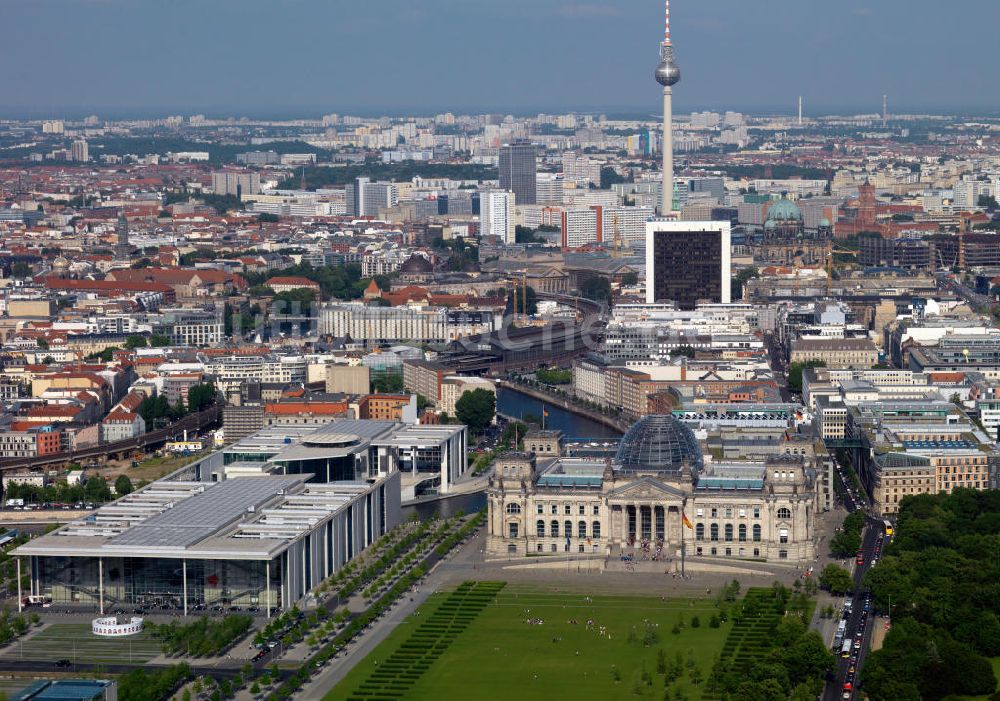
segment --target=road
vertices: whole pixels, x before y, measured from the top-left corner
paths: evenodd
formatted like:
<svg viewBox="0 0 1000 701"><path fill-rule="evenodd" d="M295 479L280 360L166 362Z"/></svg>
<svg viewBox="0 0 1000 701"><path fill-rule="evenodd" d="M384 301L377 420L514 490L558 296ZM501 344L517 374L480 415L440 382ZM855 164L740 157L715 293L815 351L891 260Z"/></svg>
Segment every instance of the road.
<svg viewBox="0 0 1000 701"><path fill-rule="evenodd" d="M963 299L974 309L985 307L990 307L995 301L992 297L980 294L971 288L967 287L958 280L942 276L937 279L942 290L950 291Z"/></svg>
<svg viewBox="0 0 1000 701"><path fill-rule="evenodd" d="M853 689L870 647L873 627L884 623L873 614L870 592L862 585L863 577L880 555L884 537L883 521L871 514L866 494L854 491L842 466L837 463L837 477L845 487L847 507L850 511L864 510L867 517L863 535L861 550L863 563L854 565L854 591L851 600L851 610L847 617L845 640L857 641L848 658L842 658L839 643L834 651L837 657L833 680L828 682L822 697L823 701L843 701L860 697Z"/></svg>

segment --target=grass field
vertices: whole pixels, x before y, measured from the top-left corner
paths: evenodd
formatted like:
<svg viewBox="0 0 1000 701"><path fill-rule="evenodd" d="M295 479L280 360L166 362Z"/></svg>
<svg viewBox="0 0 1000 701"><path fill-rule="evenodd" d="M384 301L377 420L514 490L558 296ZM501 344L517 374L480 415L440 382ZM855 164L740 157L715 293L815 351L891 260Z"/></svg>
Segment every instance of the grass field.
<svg viewBox="0 0 1000 701"><path fill-rule="evenodd" d="M393 670L400 655L413 647L414 631L443 607L457 610L447 594L435 594L324 698L328 700L400 698L413 701L461 698L470 701L498 701L516 697L518 701L554 701L558 699L663 699L664 683L656 668L659 649L672 662L679 654L684 666L683 676L672 686L681 690L690 701L701 699L704 686L692 683L688 659L698 669L702 679L706 679L732 625L724 622L719 628L709 628L709 620L717 610L714 600L603 596L588 597L583 593L534 586L506 585L481 611L455 614L461 621L460 632L441 626L446 643L434 661L414 674L408 669L408 689L399 696L367 695L357 692L395 652ZM681 619L685 625L676 635L671 630ZM693 616L699 616L701 627L690 627ZM643 682L643 671L648 672L652 685ZM543 621L531 625L529 619Z"/></svg>
<svg viewBox="0 0 1000 701"><path fill-rule="evenodd" d="M5 649L3 657L8 659L51 660L68 659L73 661L104 664L126 662L146 662L161 653L160 643L145 632L125 638L101 638L92 634L90 624L51 624L21 642L15 642Z"/></svg>

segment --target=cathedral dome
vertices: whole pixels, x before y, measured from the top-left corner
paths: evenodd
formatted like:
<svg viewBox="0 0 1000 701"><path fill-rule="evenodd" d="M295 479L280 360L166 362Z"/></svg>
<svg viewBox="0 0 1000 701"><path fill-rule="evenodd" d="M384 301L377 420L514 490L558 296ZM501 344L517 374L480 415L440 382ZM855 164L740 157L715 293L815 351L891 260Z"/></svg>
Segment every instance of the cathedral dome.
<svg viewBox="0 0 1000 701"><path fill-rule="evenodd" d="M400 273L421 274L433 273L433 266L431 262L423 256L414 253L403 263L399 269Z"/></svg>
<svg viewBox="0 0 1000 701"><path fill-rule="evenodd" d="M790 200L783 198L772 203L768 210L767 220L772 221L802 221L802 213L799 207L795 203Z"/></svg>
<svg viewBox="0 0 1000 701"><path fill-rule="evenodd" d="M686 462L690 467L692 474L696 474L703 465L702 453L692 430L672 415L650 415L641 419L631 427L622 439L616 458L617 470L623 472L644 472L679 473Z"/></svg>

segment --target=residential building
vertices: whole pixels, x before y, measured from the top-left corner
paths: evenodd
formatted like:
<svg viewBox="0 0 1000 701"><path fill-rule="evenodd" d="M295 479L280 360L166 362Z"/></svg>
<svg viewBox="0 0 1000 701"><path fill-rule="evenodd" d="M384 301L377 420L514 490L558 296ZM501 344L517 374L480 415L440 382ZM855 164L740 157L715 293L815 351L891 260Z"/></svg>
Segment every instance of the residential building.
<svg viewBox="0 0 1000 701"><path fill-rule="evenodd" d="M480 236L485 237L495 237L507 244L512 244L516 243L515 232L515 202L516 196L510 192L493 190L481 193L480 200Z"/></svg>
<svg viewBox="0 0 1000 701"><path fill-rule="evenodd" d="M227 170L225 171L217 171L212 173L212 189L215 194L234 196L240 198L244 195L254 195L260 193L260 176L257 172Z"/></svg>

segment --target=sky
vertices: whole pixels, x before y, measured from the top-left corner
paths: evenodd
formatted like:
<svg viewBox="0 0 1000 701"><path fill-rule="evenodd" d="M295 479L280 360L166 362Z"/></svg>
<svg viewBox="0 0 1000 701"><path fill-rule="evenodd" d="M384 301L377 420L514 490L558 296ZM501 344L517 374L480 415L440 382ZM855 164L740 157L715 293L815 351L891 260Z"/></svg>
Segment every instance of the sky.
<svg viewBox="0 0 1000 701"><path fill-rule="evenodd" d="M446 111L524 114L575 111L651 114L659 107L659 88L653 80L663 22L662 0L184 0L0 0L4 28L0 51L0 116L154 115L203 113L210 116L318 116L324 114L433 114ZM982 0L672 0L672 35L683 79L674 89L675 112L730 109L792 113L801 93L807 115L880 111L883 92L889 95L890 111L1000 113L995 87L995 29L1000 23L1000 1Z"/></svg>

